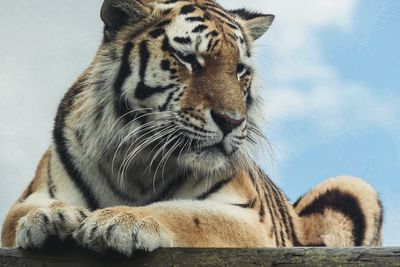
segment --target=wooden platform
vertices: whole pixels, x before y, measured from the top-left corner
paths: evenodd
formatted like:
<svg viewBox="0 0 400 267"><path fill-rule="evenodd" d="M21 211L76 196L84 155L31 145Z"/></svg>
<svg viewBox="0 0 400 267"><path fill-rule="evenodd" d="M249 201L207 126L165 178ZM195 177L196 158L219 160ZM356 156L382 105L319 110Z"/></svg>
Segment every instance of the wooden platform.
<svg viewBox="0 0 400 267"><path fill-rule="evenodd" d="M266 249L161 249L151 253L138 253L134 255L129 259L120 255L110 254L100 256L88 251L84 251L76 249L68 249L67 251L55 250L48 252L41 252L0 249L0 266L3 267L51 267L56 266L67 267L95 267L118 266L122 267L129 266L172 266L176 267L183 266L238 266L242 267L249 266L314 266L312 267L347 266L351 267L356 266L400 266L400 247L385 248L353 248L345 249L323 248Z"/></svg>

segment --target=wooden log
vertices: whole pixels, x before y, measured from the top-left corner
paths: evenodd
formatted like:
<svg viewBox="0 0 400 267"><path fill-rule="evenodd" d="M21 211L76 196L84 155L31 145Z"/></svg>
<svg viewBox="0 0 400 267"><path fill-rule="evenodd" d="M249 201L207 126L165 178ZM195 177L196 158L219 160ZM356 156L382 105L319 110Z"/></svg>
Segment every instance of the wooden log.
<svg viewBox="0 0 400 267"><path fill-rule="evenodd" d="M315 267L346 266L352 267L357 266L400 266L400 247L385 248L349 248L345 249L329 248L299 248L277 249L182 249L178 248L170 249L160 249L151 253L136 253L129 259L120 255L110 254L100 256L94 253L80 249L74 249L40 252L0 249L0 266L3 267L51 267L55 266L66 267L96 267L117 266L121 267L134 266L172 266L176 267L183 266L236 266L240 267L253 266L272 266L276 267L285 266L311 266Z"/></svg>

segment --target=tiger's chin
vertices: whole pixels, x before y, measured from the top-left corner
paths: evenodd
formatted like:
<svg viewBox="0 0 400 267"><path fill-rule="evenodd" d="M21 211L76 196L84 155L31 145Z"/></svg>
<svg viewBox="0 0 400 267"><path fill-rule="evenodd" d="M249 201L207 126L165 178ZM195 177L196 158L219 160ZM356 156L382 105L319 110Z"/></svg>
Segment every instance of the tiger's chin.
<svg viewBox="0 0 400 267"><path fill-rule="evenodd" d="M217 173L221 174L225 172L232 166L233 156L236 150L230 150L229 153L221 146L217 145L215 146L209 147L201 149L188 153L183 154L181 155L178 163L180 168L184 170L189 170L196 174L201 175L208 175Z"/></svg>

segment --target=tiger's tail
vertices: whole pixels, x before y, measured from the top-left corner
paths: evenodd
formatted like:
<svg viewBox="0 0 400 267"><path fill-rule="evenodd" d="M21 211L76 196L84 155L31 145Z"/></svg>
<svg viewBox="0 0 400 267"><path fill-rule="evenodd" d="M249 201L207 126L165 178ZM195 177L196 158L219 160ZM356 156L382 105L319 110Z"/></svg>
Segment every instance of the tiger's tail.
<svg viewBox="0 0 400 267"><path fill-rule="evenodd" d="M382 245L382 233L383 209L377 193L368 183L358 178L345 176L341 176L327 180L314 188L298 200L293 205L297 214L299 215L299 223L303 233L303 239L301 243L307 246L333 246L337 247L358 246L378 246Z"/></svg>

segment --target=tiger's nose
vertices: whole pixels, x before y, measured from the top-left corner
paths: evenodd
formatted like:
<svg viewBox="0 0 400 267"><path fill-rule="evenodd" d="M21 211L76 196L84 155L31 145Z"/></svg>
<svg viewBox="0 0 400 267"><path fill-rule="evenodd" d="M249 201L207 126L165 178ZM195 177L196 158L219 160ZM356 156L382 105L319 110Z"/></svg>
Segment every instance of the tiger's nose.
<svg viewBox="0 0 400 267"><path fill-rule="evenodd" d="M239 119L234 119L228 115L227 114L223 114L216 112L213 110L211 110L211 116L214 121L221 130L225 136L226 135L230 133L234 130L234 129L239 127L245 120L245 118Z"/></svg>

